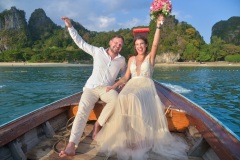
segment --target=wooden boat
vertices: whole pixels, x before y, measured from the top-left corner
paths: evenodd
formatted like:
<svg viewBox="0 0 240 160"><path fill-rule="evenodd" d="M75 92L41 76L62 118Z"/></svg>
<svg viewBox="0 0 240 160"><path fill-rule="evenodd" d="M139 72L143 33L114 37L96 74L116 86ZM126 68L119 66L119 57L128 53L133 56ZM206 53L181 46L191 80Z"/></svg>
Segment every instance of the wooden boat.
<svg viewBox="0 0 240 160"><path fill-rule="evenodd" d="M1 127L0 128L0 159L6 160L11 159L30 159L28 160L41 159L43 160L48 159L54 160L59 158L56 152L64 148L65 144L64 139L69 136L69 131L65 130L67 122L74 112L81 96L81 92L65 98L34 111ZM189 150L187 152L189 159L204 159L215 160L220 159L227 160L240 159L240 142L236 135L233 133L203 109L189 100L167 88L155 81L156 88L159 96L166 107L171 106L173 107L166 110L166 114L168 121L169 128L172 134L176 134L185 139L189 146ZM90 159L99 160L105 158L103 154L97 152L95 148L96 142L90 137L94 122L104 104L103 102L99 101L96 105L90 116L80 143L78 148L76 150L76 156L63 158L61 159ZM162 157L150 152L149 159L165 159ZM113 157L109 159L117 159Z"/></svg>

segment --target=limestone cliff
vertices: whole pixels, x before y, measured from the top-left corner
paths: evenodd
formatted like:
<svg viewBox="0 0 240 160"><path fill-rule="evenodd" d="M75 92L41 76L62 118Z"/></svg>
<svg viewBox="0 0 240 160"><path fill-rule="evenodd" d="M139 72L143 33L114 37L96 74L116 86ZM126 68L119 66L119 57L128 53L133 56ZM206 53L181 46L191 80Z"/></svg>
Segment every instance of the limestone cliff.
<svg viewBox="0 0 240 160"><path fill-rule="evenodd" d="M157 55L155 61L157 63L172 63L177 62L180 58L180 54L168 53L164 53L160 55Z"/></svg>
<svg viewBox="0 0 240 160"><path fill-rule="evenodd" d="M21 10L19 10L14 7L13 7L9 10L5 10L4 12L0 13L0 52L12 48L18 48L27 43L29 37L28 36L29 34L25 17L25 12Z"/></svg>
<svg viewBox="0 0 240 160"><path fill-rule="evenodd" d="M55 29L59 28L58 27L48 16L47 18L45 11L42 9L36 9L31 15L28 24L28 26L31 33L32 39L33 41L41 39L44 39L52 35Z"/></svg>
<svg viewBox="0 0 240 160"><path fill-rule="evenodd" d="M240 17L232 17L225 21L220 21L215 24L214 25L212 28L212 33L211 37L215 36L219 37L227 43L237 45L239 46L240 44Z"/></svg>

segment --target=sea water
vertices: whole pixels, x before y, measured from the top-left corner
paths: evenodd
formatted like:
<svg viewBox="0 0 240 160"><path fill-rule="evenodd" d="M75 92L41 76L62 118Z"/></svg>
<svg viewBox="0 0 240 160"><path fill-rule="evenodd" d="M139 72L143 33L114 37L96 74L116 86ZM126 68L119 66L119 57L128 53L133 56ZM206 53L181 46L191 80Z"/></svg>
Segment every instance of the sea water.
<svg viewBox="0 0 240 160"><path fill-rule="evenodd" d="M81 91L88 77L91 75L92 67L87 67L0 67L0 126L1 126L9 122L34 110L65 97ZM240 67L182 67L170 66L168 67L155 67L153 78L162 84L186 97L203 108L218 119L221 123L230 129L239 139L240 135Z"/></svg>

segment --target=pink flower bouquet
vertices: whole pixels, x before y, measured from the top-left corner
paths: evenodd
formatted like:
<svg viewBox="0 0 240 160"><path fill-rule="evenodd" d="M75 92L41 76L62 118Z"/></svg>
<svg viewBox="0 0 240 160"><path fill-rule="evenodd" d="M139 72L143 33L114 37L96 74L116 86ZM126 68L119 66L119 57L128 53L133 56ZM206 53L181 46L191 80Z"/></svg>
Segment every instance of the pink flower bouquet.
<svg viewBox="0 0 240 160"><path fill-rule="evenodd" d="M151 5L150 10L150 15L151 19L155 21L155 23L157 19L159 14L161 14L165 16L167 16L171 13L172 9L172 6L171 1L167 0L154 0Z"/></svg>

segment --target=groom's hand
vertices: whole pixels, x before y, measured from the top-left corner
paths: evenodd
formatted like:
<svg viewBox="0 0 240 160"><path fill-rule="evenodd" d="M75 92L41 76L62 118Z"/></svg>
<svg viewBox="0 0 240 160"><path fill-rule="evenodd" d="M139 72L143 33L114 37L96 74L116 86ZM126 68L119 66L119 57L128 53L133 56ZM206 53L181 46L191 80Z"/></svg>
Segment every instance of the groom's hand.
<svg viewBox="0 0 240 160"><path fill-rule="evenodd" d="M71 28L72 27L71 20L68 18L64 16L60 18L63 20L64 20L65 24L68 28Z"/></svg>
<svg viewBox="0 0 240 160"><path fill-rule="evenodd" d="M115 89L111 86L108 86L106 90L106 92L110 91L111 89Z"/></svg>

